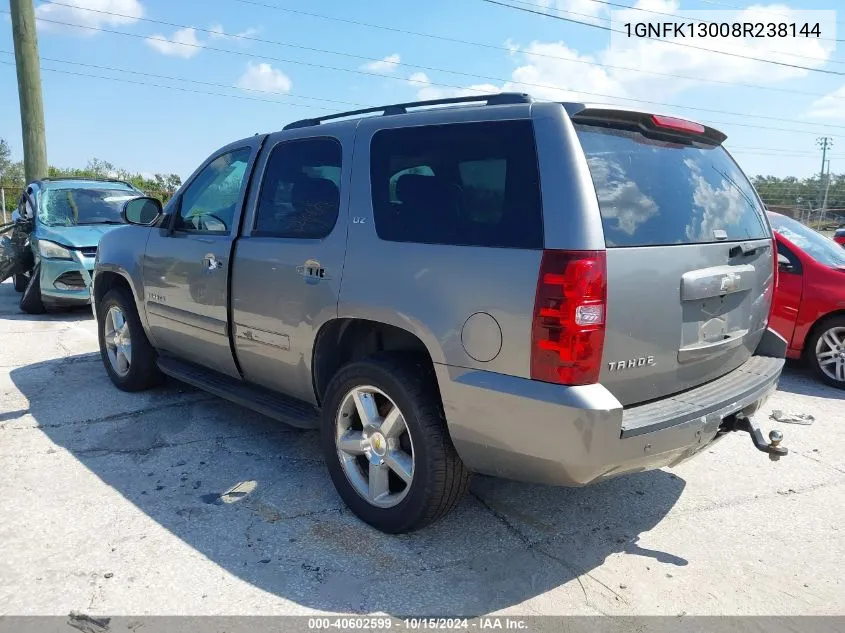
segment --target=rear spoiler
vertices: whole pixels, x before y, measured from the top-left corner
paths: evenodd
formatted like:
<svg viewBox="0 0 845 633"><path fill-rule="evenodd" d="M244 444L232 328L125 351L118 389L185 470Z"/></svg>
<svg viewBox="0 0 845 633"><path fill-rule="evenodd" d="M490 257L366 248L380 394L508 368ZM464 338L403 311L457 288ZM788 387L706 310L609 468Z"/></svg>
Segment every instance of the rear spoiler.
<svg viewBox="0 0 845 633"><path fill-rule="evenodd" d="M637 127L648 136L688 143L694 141L711 145L720 145L727 139L727 135L716 129L687 119L618 108L597 107L579 104L563 103L573 122L603 125L616 125L624 127Z"/></svg>

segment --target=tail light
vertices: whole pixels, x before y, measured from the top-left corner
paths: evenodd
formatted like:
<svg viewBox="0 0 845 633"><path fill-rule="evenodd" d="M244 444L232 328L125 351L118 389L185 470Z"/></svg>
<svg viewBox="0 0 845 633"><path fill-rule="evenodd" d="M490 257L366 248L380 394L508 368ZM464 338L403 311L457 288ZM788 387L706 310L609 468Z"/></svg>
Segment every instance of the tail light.
<svg viewBox="0 0 845 633"><path fill-rule="evenodd" d="M591 384L597 382L600 373L605 333L607 280L605 251L569 251L545 250L542 257L534 306L531 348L531 379L569 385Z"/></svg>

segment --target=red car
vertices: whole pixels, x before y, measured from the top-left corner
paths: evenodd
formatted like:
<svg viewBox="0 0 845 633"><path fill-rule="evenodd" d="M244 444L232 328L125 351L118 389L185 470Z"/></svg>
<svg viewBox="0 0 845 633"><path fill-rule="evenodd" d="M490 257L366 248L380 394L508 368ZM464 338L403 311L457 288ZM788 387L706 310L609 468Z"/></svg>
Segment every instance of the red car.
<svg viewBox="0 0 845 633"><path fill-rule="evenodd" d="M833 238L835 242L845 247L845 225L836 230Z"/></svg>
<svg viewBox="0 0 845 633"><path fill-rule="evenodd" d="M788 341L787 357L797 359L803 357L824 382L845 390L845 250L830 239L792 219L777 213L768 212L769 219L776 236L779 266L778 280L770 322L771 327Z"/></svg>

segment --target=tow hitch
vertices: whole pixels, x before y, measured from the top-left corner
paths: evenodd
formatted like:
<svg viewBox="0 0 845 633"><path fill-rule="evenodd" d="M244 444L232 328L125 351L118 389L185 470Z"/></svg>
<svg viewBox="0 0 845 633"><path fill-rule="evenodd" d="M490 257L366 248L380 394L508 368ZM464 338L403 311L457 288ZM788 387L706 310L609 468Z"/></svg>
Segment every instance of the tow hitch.
<svg viewBox="0 0 845 633"><path fill-rule="evenodd" d="M766 443L759 425L751 418L742 413L738 413L734 417L733 423L730 430L737 431L746 431L751 437L752 441L757 449L763 452L768 453L771 460L776 462L782 456L788 454L788 448L781 446L783 435L781 431L777 430L770 431L769 436L770 442Z"/></svg>

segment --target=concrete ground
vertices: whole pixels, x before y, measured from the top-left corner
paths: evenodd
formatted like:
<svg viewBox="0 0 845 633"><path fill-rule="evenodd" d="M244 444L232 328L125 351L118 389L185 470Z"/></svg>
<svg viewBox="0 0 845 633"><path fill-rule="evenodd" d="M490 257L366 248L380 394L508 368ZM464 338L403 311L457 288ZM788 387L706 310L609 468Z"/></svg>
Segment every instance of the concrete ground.
<svg viewBox="0 0 845 633"><path fill-rule="evenodd" d="M797 366L789 367L761 419L769 429L772 408L814 415L813 425L778 424L791 454L776 464L754 449L747 434L733 434L698 458L675 469L631 476L583 489L557 489L477 477L459 509L438 525L410 536L385 536L357 521L342 505L325 473L315 433L297 431L203 393L175 385L142 394L122 394L110 384L98 356L94 322L87 311L36 317L19 314L16 294L9 283L0 285L0 478L6 482L0 500L0 615L86 613L92 615L195 614L284 614L326 612L475 615L497 612L516 614L845 614L845 452L845 393L823 386Z"/></svg>

